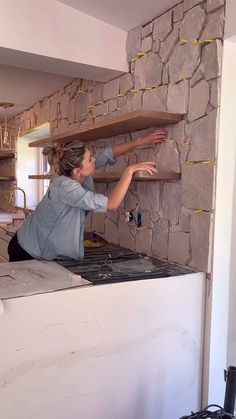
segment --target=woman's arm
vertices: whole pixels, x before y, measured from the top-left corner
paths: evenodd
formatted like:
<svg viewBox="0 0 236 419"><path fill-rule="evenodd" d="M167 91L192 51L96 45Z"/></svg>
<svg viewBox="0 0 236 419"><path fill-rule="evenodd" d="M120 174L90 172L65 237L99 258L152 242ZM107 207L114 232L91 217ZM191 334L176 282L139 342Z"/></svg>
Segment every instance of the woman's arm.
<svg viewBox="0 0 236 419"><path fill-rule="evenodd" d="M116 158L126 154L127 153L134 150L138 148L142 148L144 146L148 144L153 144L165 141L167 137L167 133L164 129L159 129L145 136L136 139L127 143L121 144L114 146L112 150L113 152L113 156Z"/></svg>
<svg viewBox="0 0 236 419"><path fill-rule="evenodd" d="M143 171L147 172L152 175L152 174L157 173L157 169L155 167L156 164L152 162L142 162L144 163L139 163L134 165L128 166L124 171L119 181L108 197L108 210L113 211L117 210L122 202L128 189L132 179L133 174L138 171Z"/></svg>

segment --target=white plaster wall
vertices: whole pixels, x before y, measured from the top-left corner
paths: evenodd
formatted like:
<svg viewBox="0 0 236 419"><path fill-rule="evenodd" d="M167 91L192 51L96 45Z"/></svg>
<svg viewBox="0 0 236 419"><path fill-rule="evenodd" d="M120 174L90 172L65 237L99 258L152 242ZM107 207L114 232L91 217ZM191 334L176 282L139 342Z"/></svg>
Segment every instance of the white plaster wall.
<svg viewBox="0 0 236 419"><path fill-rule="evenodd" d="M127 71L126 51L125 46L126 42L127 32L110 25L74 9L55 0L41 0L37 2L29 0L0 0L1 12L0 39L0 47L7 49L30 53L35 55L44 56L102 68L113 69L121 71Z"/></svg>
<svg viewBox="0 0 236 419"><path fill-rule="evenodd" d="M223 371L227 366L227 348L232 354L232 349L235 342L235 301L233 294L230 297L231 313L230 338L228 343L228 319L230 279L232 282L233 292L235 292L235 271L231 277L231 268L236 265L233 260L236 254L231 254L231 246L235 249L236 234L234 235L236 217L234 220L233 206L235 193L235 169L236 147L235 112L236 90L236 82L235 78L236 70L236 44L227 40L224 45L221 106L217 171L216 204L213 256L213 276L210 288L211 293L207 303L207 314L205 348L205 362L204 399L211 403L223 404L225 389L225 383L223 377ZM236 358L234 353L234 363Z"/></svg>

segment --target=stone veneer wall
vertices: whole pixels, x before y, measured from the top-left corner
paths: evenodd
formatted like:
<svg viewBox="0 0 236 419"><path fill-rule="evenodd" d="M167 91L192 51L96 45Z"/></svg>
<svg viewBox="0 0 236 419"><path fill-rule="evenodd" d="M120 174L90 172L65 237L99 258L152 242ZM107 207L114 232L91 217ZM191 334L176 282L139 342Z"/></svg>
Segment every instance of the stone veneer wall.
<svg viewBox="0 0 236 419"><path fill-rule="evenodd" d="M217 146L217 131L221 74L222 43L224 26L224 0L185 0L145 25L136 27L129 32L127 42L127 57L130 64L130 72L105 84L87 80L76 80L50 97L36 104L29 110L20 116L26 130L49 120L52 134L70 130L124 113L142 108L152 110L175 112L185 114L182 122L168 128L169 138L166 143L130 153L129 156L120 158L115 170L124 168L128 164L149 160L156 161L159 170L181 171L182 179L177 182L133 182L121 208L116 213L94 214L87 217L87 229L99 232L108 240L123 246L196 268L206 272L210 271L212 228L214 217L214 199ZM142 210L142 221L144 228L139 230L125 221L125 212L134 208L138 202ZM105 147L136 138L140 132L87 144L98 151ZM106 194L114 187L114 183L109 184L97 184L97 190ZM141 51L146 53L142 57ZM197 39L201 42L192 41Z"/></svg>

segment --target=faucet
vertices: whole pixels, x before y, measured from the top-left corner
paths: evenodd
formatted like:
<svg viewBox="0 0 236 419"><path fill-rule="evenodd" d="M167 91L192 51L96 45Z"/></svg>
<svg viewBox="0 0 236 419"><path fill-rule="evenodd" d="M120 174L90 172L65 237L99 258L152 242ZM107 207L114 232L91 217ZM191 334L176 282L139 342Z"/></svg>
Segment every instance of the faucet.
<svg viewBox="0 0 236 419"><path fill-rule="evenodd" d="M24 198L24 205L23 212L25 216L26 219L30 213L26 205L26 195L25 191L21 188L16 186L13 186L10 191L9 202L11 202L13 198L13 195L16 190L18 190L22 191Z"/></svg>

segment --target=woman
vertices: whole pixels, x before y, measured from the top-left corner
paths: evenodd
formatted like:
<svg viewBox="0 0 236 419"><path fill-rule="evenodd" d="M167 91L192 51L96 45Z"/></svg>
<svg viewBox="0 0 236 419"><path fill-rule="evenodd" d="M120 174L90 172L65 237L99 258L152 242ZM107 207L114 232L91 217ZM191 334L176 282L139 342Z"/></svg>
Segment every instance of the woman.
<svg viewBox="0 0 236 419"><path fill-rule="evenodd" d="M8 247L9 262L36 258L48 260L59 259L68 259L83 260L84 254L84 248L83 244L85 219L88 211L100 212L113 211L117 210L122 202L131 182L133 174L141 170L152 174L157 173L154 162L139 163L126 167L120 179L108 197L94 192L94 188L92 176L95 170L103 167L108 164L112 165L116 163L116 158L138 148L166 140L166 132L162 130L157 130L148 135L130 142L105 149L97 158L93 157L89 149L83 146L70 143L60 146L51 146L44 148L43 154L48 156L48 162L53 168L55 174L45 195L34 211L25 221L11 240Z"/></svg>

